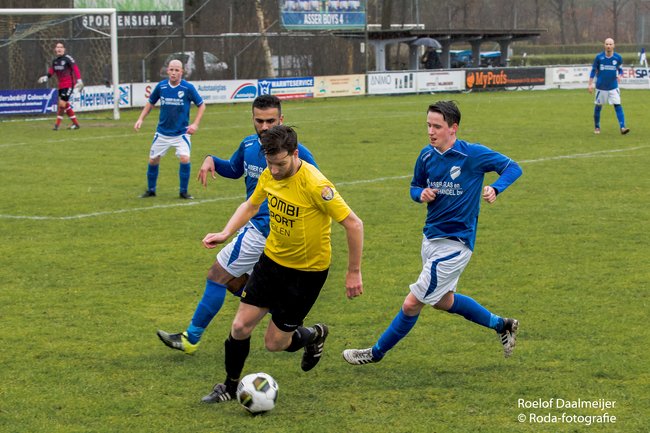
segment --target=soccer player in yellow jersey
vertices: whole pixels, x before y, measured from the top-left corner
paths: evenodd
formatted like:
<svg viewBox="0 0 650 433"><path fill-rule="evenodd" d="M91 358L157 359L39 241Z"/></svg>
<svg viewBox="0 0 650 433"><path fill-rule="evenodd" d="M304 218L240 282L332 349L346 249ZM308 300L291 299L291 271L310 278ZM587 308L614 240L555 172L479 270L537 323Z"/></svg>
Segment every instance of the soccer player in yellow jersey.
<svg viewBox="0 0 650 433"><path fill-rule="evenodd" d="M265 347L272 352L283 351L294 352L304 348L301 366L303 371L310 371L320 360L329 328L321 322L310 328L301 325L317 298L326 280L331 260L330 236L332 218L346 229L349 256L346 283L347 298L353 298L362 294L361 258L363 245L363 223L348 206L329 180L315 167L299 158L297 134L290 126L278 125L269 130L260 140L267 164L252 195L240 205L221 232L207 234L203 240L205 248L212 248L225 242L257 212L261 204L267 199L270 213L270 231L264 251L245 286L239 307L231 327L231 332L225 343L225 358L226 380L214 386L213 391L201 400L208 403L218 403L231 400L235 397L240 376L250 349L250 335L265 314L271 312L271 318L265 336Z"/></svg>

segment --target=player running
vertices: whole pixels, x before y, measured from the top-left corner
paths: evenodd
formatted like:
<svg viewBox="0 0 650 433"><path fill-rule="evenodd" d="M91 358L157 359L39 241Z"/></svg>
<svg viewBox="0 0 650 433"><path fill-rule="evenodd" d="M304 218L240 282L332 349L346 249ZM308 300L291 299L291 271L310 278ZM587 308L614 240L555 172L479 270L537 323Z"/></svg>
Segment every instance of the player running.
<svg viewBox="0 0 650 433"><path fill-rule="evenodd" d="M421 249L422 269L417 281L410 285L410 290L395 318L373 346L365 349L348 349L343 352L344 359L350 364L357 365L379 362L414 326L423 308L428 305L436 309L459 315L468 320L487 328L495 330L503 346L504 356L509 358L515 346L518 321L511 318L504 318L492 313L472 298L456 293L458 280L470 260L474 248L481 198L491 204L523 173L518 164L511 159L484 146L465 142L455 137L462 116L458 108L452 101L440 101L429 106L427 112L428 133L430 144L423 148L416 161L410 189L411 198L418 203L427 203L427 214L425 222ZM484 175L490 172L499 173L499 178L491 184L483 187Z"/></svg>
<svg viewBox="0 0 650 433"><path fill-rule="evenodd" d="M265 243L269 233L269 214L268 203L264 202L259 211L238 233L236 237L218 253L217 259L209 270L203 295L185 332L171 334L162 330L157 331L158 336L164 344L171 348L182 351L187 354L193 354L198 348L200 340L208 325L220 310L224 302L227 290L237 296L241 295L242 289L264 249ZM225 160L211 155L206 156L198 174L198 179L206 187L209 173L215 179L215 172L225 178L237 179L243 176L246 188L246 198L250 197L256 187L260 174L268 166L259 141L269 129L283 122L280 99L273 95L260 95L252 103L252 117L255 133L244 138L229 160ZM311 152L299 142L298 149L300 159L316 166Z"/></svg>
<svg viewBox="0 0 650 433"><path fill-rule="evenodd" d="M47 74L38 79L38 83L46 83L52 75L56 75L58 80L58 108L56 121L53 130L58 130L63 118L64 112L71 119L72 125L68 128L73 130L81 128L69 101L73 94L73 90L81 91L84 86L79 69L74 59L69 55L65 53L65 47L63 42L57 42L54 50L57 57L52 62Z"/></svg>

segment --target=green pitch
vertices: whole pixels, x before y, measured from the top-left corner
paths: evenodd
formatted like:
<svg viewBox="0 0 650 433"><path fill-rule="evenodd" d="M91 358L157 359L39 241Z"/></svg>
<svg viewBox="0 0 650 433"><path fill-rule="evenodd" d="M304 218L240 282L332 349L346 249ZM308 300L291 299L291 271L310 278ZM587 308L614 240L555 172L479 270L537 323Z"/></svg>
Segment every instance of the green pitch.
<svg viewBox="0 0 650 433"><path fill-rule="evenodd" d="M123 111L121 121L111 121L108 113L80 113L81 130L51 132L53 120L0 122L3 139L0 148L0 238L0 319L3 345L0 360L0 431L28 433L113 432L509 432L647 432L650 379L648 356L650 176L649 91L623 91L623 102L631 134L620 136L612 107L603 109L601 135L592 135L592 96L584 91L505 92L356 98L284 102L285 123L296 126L299 137L365 224L364 296L347 301L343 284L347 255L342 227L333 227L334 260L327 285L306 323L325 322L331 328L322 362L310 374L300 371L300 354L268 353L263 349L263 326L254 333L251 352L243 374L265 371L279 381L280 395L274 412L252 418L235 402L209 407L198 402L223 376L223 343L238 303L231 295L207 331L195 357L165 348L154 334L158 328L176 332L184 330L203 292L205 276L216 252L203 249L199 242L206 233L220 229L244 196L243 182L218 178L203 190L194 178L205 153L229 157L243 136L251 134L250 105L210 105L193 141L192 202L178 200L178 163L172 153L162 159L157 198L144 200L136 197L145 190L147 156L158 112L151 113L139 134L131 129L140 110ZM463 113L459 137L483 143L514 158L521 164L525 174L492 205L483 204L475 254L459 284L459 291L472 296L496 313L521 320L515 355L505 361L496 334L458 317L425 308L414 330L380 364L352 367L340 357L345 348L371 346L392 319L419 270L421 230L426 209L409 199L408 188L414 160L427 141L425 118L426 106L437 99L456 99ZM542 407L550 401L616 401L607 409Z"/></svg>

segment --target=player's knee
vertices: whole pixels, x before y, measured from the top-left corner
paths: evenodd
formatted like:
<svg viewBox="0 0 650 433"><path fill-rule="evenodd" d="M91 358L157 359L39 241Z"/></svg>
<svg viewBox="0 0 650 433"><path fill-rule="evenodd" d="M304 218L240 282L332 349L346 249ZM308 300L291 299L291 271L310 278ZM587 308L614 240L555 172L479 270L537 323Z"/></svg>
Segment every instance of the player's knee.
<svg viewBox="0 0 650 433"><path fill-rule="evenodd" d="M280 339L275 336L269 335L268 336L268 332L265 336L265 347L268 351L272 352L276 352L283 351L289 346L290 340L286 342L286 339Z"/></svg>
<svg viewBox="0 0 650 433"><path fill-rule="evenodd" d="M253 327L249 325L235 317L232 324L231 329L231 334L235 339L240 340L248 338L252 334Z"/></svg>
<svg viewBox="0 0 650 433"><path fill-rule="evenodd" d="M227 285L234 277L228 273L220 264L218 261L215 261L208 271L207 278L212 281L223 285Z"/></svg>

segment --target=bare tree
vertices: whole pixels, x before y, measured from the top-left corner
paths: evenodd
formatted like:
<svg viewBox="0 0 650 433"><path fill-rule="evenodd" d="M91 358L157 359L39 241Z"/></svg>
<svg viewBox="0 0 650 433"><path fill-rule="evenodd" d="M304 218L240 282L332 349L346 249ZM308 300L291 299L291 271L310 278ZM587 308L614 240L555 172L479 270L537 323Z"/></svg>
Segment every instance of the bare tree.
<svg viewBox="0 0 650 433"><path fill-rule="evenodd" d="M624 8L629 2L629 0L608 0L609 6L606 5L606 9L611 13L613 24L613 37L616 41L619 35L618 24Z"/></svg>
<svg viewBox="0 0 650 433"><path fill-rule="evenodd" d="M562 45L566 45L567 43L566 39L564 18L565 14L566 4L565 0L549 0L549 5L551 10L553 14L557 19L559 24L560 36L560 41Z"/></svg>
<svg viewBox="0 0 650 433"><path fill-rule="evenodd" d="M255 5L259 32L262 34L261 39L262 47L264 55L266 70L266 75L269 77L274 77L274 72L272 63L271 50L269 44L268 39L265 34L266 30L265 17L263 8L261 0L256 0Z"/></svg>

